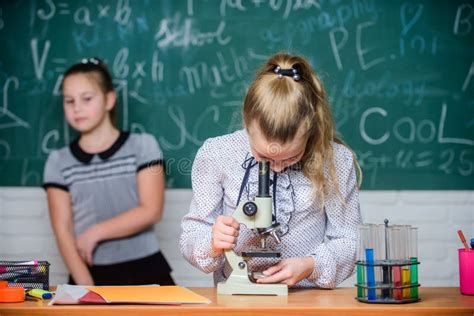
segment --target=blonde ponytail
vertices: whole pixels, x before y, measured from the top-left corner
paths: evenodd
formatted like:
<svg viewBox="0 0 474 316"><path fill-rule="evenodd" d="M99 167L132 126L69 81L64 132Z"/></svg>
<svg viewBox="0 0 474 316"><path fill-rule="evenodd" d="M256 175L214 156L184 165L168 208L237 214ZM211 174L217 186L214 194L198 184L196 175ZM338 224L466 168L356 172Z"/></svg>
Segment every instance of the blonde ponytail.
<svg viewBox="0 0 474 316"><path fill-rule="evenodd" d="M309 178L313 185L314 194L324 203L324 197L329 186L336 189L336 193L340 196L339 184L337 179L334 161L333 142L343 144L341 139L337 137L334 123L327 101L327 96L321 81L308 62L304 58L283 53L278 53L270 58L260 69L257 73L256 78L250 87L244 102L243 116L246 127L256 123L266 139L283 143L292 142L300 128L304 128L307 141L304 153L301 162L303 173ZM298 74L298 78L290 75L286 76L278 75L279 69L292 71ZM358 165L354 155L354 162L359 170ZM327 169L329 178L324 177Z"/></svg>

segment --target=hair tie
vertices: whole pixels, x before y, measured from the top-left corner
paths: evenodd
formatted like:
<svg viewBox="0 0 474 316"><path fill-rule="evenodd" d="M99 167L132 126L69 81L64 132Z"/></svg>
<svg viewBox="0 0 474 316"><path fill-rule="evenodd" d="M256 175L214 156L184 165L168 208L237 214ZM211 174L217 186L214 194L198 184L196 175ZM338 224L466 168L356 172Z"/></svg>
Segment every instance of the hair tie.
<svg viewBox="0 0 474 316"><path fill-rule="evenodd" d="M301 78L297 69L295 68L283 69L279 66L276 66L273 71L276 75L277 74L280 79L284 76L292 77L295 81L297 81Z"/></svg>
<svg viewBox="0 0 474 316"><path fill-rule="evenodd" d="M82 64L90 64L99 65L100 63L99 59L93 57L91 58L83 58L81 61Z"/></svg>

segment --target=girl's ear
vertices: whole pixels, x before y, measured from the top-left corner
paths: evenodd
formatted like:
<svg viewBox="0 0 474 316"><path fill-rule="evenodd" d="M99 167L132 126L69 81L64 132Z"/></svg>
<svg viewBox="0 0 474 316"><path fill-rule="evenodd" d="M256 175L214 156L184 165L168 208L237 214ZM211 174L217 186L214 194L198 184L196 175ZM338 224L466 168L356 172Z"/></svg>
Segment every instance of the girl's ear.
<svg viewBox="0 0 474 316"><path fill-rule="evenodd" d="M109 111L111 111L114 107L116 103L117 97L115 91L111 91L106 94L106 109Z"/></svg>

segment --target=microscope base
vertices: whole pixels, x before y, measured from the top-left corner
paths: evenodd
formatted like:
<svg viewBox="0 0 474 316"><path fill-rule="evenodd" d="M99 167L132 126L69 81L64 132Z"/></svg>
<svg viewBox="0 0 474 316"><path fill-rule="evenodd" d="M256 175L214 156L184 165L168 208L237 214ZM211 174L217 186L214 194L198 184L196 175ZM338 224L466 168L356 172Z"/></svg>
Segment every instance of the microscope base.
<svg viewBox="0 0 474 316"><path fill-rule="evenodd" d="M217 293L227 295L267 295L288 296L288 288L286 284L259 284L248 281L246 283L238 282L232 282L228 280L226 282L222 282L218 283L217 288Z"/></svg>

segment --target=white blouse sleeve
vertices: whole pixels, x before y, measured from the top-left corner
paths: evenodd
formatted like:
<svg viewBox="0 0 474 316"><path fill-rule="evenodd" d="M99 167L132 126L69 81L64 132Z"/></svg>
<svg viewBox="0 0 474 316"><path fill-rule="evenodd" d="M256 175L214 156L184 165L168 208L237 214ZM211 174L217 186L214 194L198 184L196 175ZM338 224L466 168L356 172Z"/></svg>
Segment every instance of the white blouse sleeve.
<svg viewBox="0 0 474 316"><path fill-rule="evenodd" d="M315 283L315 287L328 288L334 288L352 274L355 266L356 245L358 230L358 225L361 221L359 198L355 167L352 154L347 148L340 146L340 153L335 152L335 162L336 172L338 180L340 196L334 188L326 197L325 208L327 220L326 225L325 242L318 246L312 254L315 261L315 267L313 272L308 279Z"/></svg>
<svg viewBox="0 0 474 316"><path fill-rule="evenodd" d="M224 192L222 186L222 173L218 161L223 158L218 156L218 148L212 145L212 139L206 141L196 154L192 169L192 184L193 196L188 214L183 217L181 225L182 229L182 233L180 239L180 248L181 252L187 261L197 268L207 273L217 270L223 262L224 256L215 252L212 248L212 227L218 215L222 215L222 208Z"/></svg>

